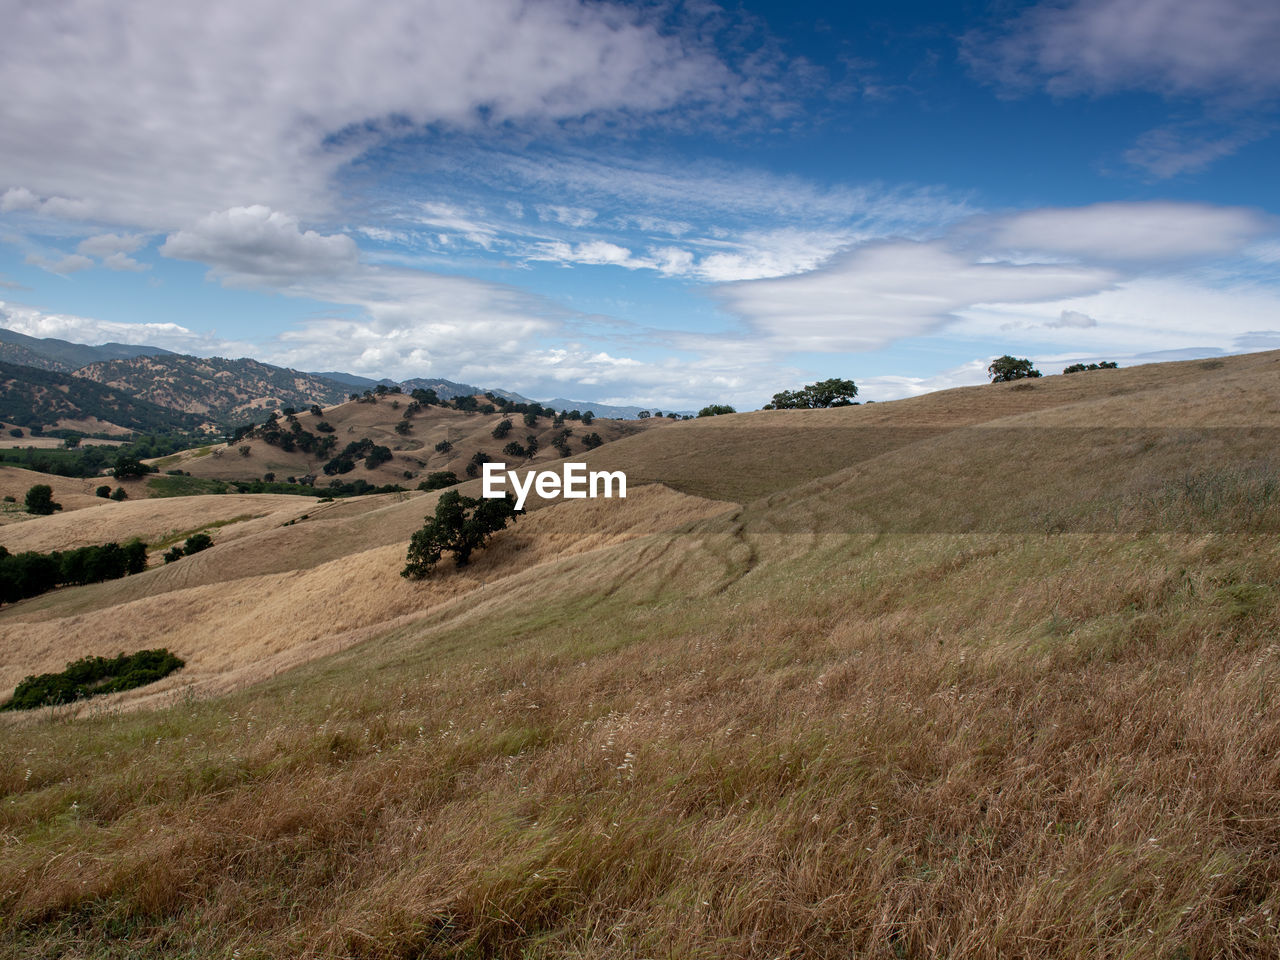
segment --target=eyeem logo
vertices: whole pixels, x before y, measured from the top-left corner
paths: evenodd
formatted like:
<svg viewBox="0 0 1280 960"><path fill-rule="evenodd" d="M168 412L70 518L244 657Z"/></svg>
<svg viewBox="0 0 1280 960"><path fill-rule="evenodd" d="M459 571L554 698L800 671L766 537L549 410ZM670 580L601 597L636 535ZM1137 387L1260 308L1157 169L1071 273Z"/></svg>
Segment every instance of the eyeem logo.
<svg viewBox="0 0 1280 960"><path fill-rule="evenodd" d="M563 464L561 474L552 470L532 471L525 474L523 484L517 471L507 471L505 462L485 462L482 468L483 487L482 494L484 498L501 498L506 496L505 484L509 482L516 495L515 509L521 510L531 489L542 499L551 499L558 496L566 499L611 498L615 496L626 498L626 475L621 471L588 471L585 463L567 462Z"/></svg>

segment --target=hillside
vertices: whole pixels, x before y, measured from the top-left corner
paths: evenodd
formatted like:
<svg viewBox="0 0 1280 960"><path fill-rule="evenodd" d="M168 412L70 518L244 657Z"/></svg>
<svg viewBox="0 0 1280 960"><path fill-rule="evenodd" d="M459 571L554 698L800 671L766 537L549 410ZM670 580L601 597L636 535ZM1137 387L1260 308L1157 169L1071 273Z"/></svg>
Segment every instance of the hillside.
<svg viewBox="0 0 1280 960"><path fill-rule="evenodd" d="M250 359L200 358L175 354L157 357L141 357L88 364L76 371L76 376L107 385L159 405L222 423L243 423L261 417L265 411L291 406L305 408L314 403L327 404L341 402L349 392L343 385L313 375L274 366Z"/></svg>
<svg viewBox="0 0 1280 960"><path fill-rule="evenodd" d="M169 646L189 667L150 687L0 725L0 815L7 840L0 866L0 943L17 955L441 957L487 956L894 957L1247 957L1280 955L1280 765L1280 547L1280 488L1273 451L1280 420L1280 352L948 391L899 402L818 411L768 411L642 428L574 459L629 471L628 499L537 503L469 566L413 583L398 576L408 538L439 494L389 494L323 503L248 498L218 518L211 550L122 580L57 591L0 609L0 686L84 654ZM125 502L0 528L6 547L209 524L217 497ZM324 411L356 428L385 416L388 400ZM431 432L483 417L433 409Z"/></svg>
<svg viewBox="0 0 1280 960"><path fill-rule="evenodd" d="M465 412L440 406L419 407L405 394L389 394L322 408L319 416L306 407L280 420L280 429L290 439L267 442L262 428L233 444L208 446L157 460L154 465L163 470L183 470L193 476L221 480L261 479L269 474L279 480L311 476L320 487L333 480L363 480L376 486L399 484L413 486L430 472L449 471L464 479L471 459L479 452L499 461L542 464L560 457L553 442L567 430L571 433L564 441L574 457L582 453L585 438L594 434L603 445L629 435L668 428L668 421L617 421L597 419L586 425L569 419L557 427L552 418L538 417L534 426L527 426L520 414ZM339 473L325 473L325 466L351 444L366 441L389 450L391 458L370 468L367 464L367 450L352 458L351 468ZM527 447L529 435L537 439L538 453L526 460L502 453L512 441ZM492 432L506 419L512 422L508 434L496 439ZM324 447L304 448L314 441L325 441ZM448 443L448 449L437 450L441 443Z"/></svg>
<svg viewBox="0 0 1280 960"><path fill-rule="evenodd" d="M98 384L78 376L0 362L0 420L21 425L27 429L38 426L43 429L64 428L88 432L155 431L162 432L195 430L204 419L177 411L135 397L119 386Z"/></svg>
<svg viewBox="0 0 1280 960"><path fill-rule="evenodd" d="M71 342L55 338L36 338L0 327L0 361L66 373L70 373L90 363L143 356L171 354L167 350L158 347L110 342L95 346Z"/></svg>

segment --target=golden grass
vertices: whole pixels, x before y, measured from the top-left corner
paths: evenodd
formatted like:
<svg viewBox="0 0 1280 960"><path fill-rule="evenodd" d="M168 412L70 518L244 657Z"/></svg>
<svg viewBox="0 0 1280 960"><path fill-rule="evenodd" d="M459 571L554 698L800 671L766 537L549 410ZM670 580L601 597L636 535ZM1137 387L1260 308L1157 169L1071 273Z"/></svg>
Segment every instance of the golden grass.
<svg viewBox="0 0 1280 960"><path fill-rule="evenodd" d="M334 516L256 532L138 578L133 599L79 587L50 607L27 601L1 617L7 651L113 629L73 596L116 597L116 618L189 647L207 692L263 677L251 687L147 710L45 711L0 725L0 949L22 957L683 957L1250 958L1280 955L1280 549L1274 536L1225 531L1250 504L1225 498L1206 529L1174 534L1134 523L1123 533L1041 532L994 523L1094 508L1100 473L1124 495L1181 477L1188 451L1161 444L1066 452L990 421L1076 409L1053 429L1089 425L1092 390L1101 426L1159 424L1160 406L1186 396L1186 423L1221 424L1236 402L1262 411L1279 390L1268 356L1072 377L1021 391L957 392L951 426L735 508L647 486L627 500L549 505L522 519L466 570L410 585L397 576L404 542L374 542L428 511L434 496L335 505ZM709 482L717 434L734 437L733 423L666 426L670 457L653 470L683 482ZM1200 467L1237 472L1265 465L1248 433L1202 433ZM944 395L903 404L928 429L946 425ZM241 576L255 543L278 569ZM872 406L804 418L895 418ZM336 652L272 675L305 656L308 641ZM1009 469L1008 453L1032 452L1028 469ZM1159 500L1126 502L1135 511L1169 508ZM639 448L649 435L617 442L614 452ZM1280 508L1266 500L1261 521L1274 525ZM926 494L946 522L926 522ZM968 518L978 533L947 529Z"/></svg>

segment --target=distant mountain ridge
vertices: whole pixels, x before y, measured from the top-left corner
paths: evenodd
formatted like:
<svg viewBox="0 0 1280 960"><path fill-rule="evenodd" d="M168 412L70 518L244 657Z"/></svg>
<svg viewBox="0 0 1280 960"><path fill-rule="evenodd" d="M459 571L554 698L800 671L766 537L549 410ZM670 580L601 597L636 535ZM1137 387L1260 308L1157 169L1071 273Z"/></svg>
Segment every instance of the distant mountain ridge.
<svg viewBox="0 0 1280 960"><path fill-rule="evenodd" d="M200 426L204 419L140 399L126 391L62 372L0 362L0 420L26 427L51 429L60 425L87 433L130 431L191 431Z"/></svg>
<svg viewBox="0 0 1280 960"><path fill-rule="evenodd" d="M483 387L436 377L419 377L399 381L389 378L375 379L339 371L303 372L250 359L199 358L151 346L110 342L94 346L52 338L36 338L0 327L0 361L72 375L103 384L159 406L230 424L246 423L271 410L291 406L301 409L316 403L330 405L345 401L351 392L361 392L383 386L399 386L404 390L433 389L442 400L490 392L518 403L537 403L559 410L577 410L604 418L635 419L644 407L557 398L540 402L510 390Z"/></svg>
<svg viewBox="0 0 1280 960"><path fill-rule="evenodd" d="M67 373L96 362L133 358L143 356L173 355L171 351L158 347L110 342L94 346L76 343L54 338L36 338L0 327L0 360L27 366Z"/></svg>
<svg viewBox="0 0 1280 960"><path fill-rule="evenodd" d="M350 391L346 384L299 371L274 366L250 359L201 358L177 354L145 356L94 363L75 371L76 376L107 385L159 405L205 417L223 423L246 423L263 417L267 412L285 407L307 408L313 404L332 405L345 401Z"/></svg>

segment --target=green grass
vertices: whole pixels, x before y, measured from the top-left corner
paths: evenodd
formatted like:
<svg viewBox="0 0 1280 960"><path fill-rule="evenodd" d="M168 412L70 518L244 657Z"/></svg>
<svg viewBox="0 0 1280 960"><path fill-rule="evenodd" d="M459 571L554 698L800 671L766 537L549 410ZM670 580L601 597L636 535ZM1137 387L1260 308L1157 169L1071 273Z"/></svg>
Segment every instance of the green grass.
<svg viewBox="0 0 1280 960"><path fill-rule="evenodd" d="M227 493L231 489L230 485L222 481L188 476L174 476L164 475L150 477L147 482L148 496L154 498L177 497Z"/></svg>

